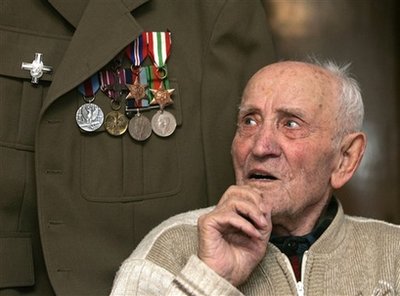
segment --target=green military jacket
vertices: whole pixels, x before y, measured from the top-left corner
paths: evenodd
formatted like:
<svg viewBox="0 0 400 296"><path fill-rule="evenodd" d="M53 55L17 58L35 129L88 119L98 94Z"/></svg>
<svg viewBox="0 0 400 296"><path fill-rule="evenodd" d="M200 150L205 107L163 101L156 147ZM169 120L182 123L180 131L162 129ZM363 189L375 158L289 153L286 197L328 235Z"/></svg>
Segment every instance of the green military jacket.
<svg viewBox="0 0 400 296"><path fill-rule="evenodd" d="M0 7L0 295L106 295L110 292L114 276L121 263L149 230L167 217L177 213L214 204L233 179L230 156L230 144L234 132L236 111L244 85L252 73L274 59L273 48L261 0L114 0L2 0ZM104 67L144 31L168 31L172 34L171 53L167 61L173 104L166 109L176 117L177 128L170 137L160 137L154 134L144 142L135 141L126 133L121 136L112 136L102 127L91 133L80 131L75 119L77 110L84 102L76 87ZM32 63L35 53L41 53L44 65L53 67L51 73L44 73L36 85L31 83L30 72L21 68L21 63ZM110 99L99 90L94 101L106 113L111 111ZM152 110L143 115L151 118L157 110Z"/></svg>

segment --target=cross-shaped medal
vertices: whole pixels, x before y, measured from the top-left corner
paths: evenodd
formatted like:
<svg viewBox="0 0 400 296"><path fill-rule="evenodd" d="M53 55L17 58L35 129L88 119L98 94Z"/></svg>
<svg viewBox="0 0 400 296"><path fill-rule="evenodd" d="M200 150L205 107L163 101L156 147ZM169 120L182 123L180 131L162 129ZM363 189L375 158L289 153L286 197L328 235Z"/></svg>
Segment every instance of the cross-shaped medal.
<svg viewBox="0 0 400 296"><path fill-rule="evenodd" d="M42 59L42 53L35 53L35 55L34 59L31 63L27 63L23 62L21 66L21 69L25 70L29 70L32 78L30 83L37 84L38 84L39 79L41 78L44 73L49 73L52 71L52 67L44 65Z"/></svg>
<svg viewBox="0 0 400 296"><path fill-rule="evenodd" d="M121 78L125 76L124 72L119 72L119 70L111 71L113 70L105 70L105 74L112 75L113 79L112 80L113 83L109 84L106 84L102 85L102 91L106 93L110 98L114 100L118 100L120 99L122 94L127 88L125 84L120 82L124 80Z"/></svg>

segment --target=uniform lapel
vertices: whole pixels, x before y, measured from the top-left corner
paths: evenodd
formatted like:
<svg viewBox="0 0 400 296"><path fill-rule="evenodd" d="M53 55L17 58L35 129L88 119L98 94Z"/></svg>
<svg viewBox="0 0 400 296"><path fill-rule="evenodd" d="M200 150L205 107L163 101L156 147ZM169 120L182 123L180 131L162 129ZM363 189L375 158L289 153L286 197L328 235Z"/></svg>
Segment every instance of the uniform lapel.
<svg viewBox="0 0 400 296"><path fill-rule="evenodd" d="M59 65L56 73L54 73L53 80L43 106L44 110L56 99L78 85L87 78L100 69L119 53L123 48L137 37L143 30L131 15L130 11L148 0L86 0L79 4L77 0L72 1L78 5L74 8L66 7L66 4L61 4L61 0L50 0L52 5L73 25L76 26L76 30L62 60ZM63 2L70 6L74 4L64 0Z"/></svg>
<svg viewBox="0 0 400 296"><path fill-rule="evenodd" d="M72 25L76 28L89 2L89 0L71 0L67 1L63 0L48 0L48 1L66 20Z"/></svg>

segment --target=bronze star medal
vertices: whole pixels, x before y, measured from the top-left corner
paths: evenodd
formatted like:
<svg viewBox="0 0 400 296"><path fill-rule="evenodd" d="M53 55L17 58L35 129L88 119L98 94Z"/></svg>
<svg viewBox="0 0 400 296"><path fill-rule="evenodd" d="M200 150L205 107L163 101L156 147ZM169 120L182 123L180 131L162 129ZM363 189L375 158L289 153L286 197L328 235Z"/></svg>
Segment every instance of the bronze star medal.
<svg viewBox="0 0 400 296"><path fill-rule="evenodd" d="M127 94L126 99L134 99L136 103L136 106L141 106L140 102L145 96L146 98L146 94L145 90L147 85L143 85L139 83L137 76L133 84L127 84L129 91L128 96Z"/></svg>
<svg viewBox="0 0 400 296"><path fill-rule="evenodd" d="M176 89L165 89L161 86L160 85L160 89L156 90L154 89L150 89L150 90L154 96L153 100L149 103L152 104L157 104L160 106L160 110L163 111L165 106L167 106L171 104L173 104L173 100L171 99L171 95L174 91Z"/></svg>

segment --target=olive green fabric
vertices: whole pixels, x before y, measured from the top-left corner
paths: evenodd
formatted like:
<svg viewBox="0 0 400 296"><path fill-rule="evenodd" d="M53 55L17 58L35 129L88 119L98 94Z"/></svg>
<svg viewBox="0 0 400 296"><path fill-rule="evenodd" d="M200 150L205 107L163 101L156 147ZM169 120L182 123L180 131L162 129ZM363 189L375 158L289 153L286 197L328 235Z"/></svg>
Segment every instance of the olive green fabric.
<svg viewBox="0 0 400 296"><path fill-rule="evenodd" d="M235 126L235 115L243 87L252 73L262 66L274 60L273 48L261 1L224 0L72 0L3 0L0 4L0 255L9 254L0 263L0 295L105 295L110 292L114 276L120 264L149 230L167 217L177 213L214 204L233 179L230 157L230 145ZM174 103L168 110L177 117L178 127L172 136L164 139L153 134L146 142L136 142L127 133L120 137L112 137L102 128L91 134L80 132L75 121L76 110L84 103L76 89L79 84L103 67L144 31L163 31L170 30L172 35L171 56L167 62ZM35 52L43 53L43 63L53 67L53 73L43 75L37 86L31 85L29 71L21 69L21 62L32 62ZM109 99L100 91L94 101L106 113L111 111ZM151 118L154 111L144 114Z"/></svg>

